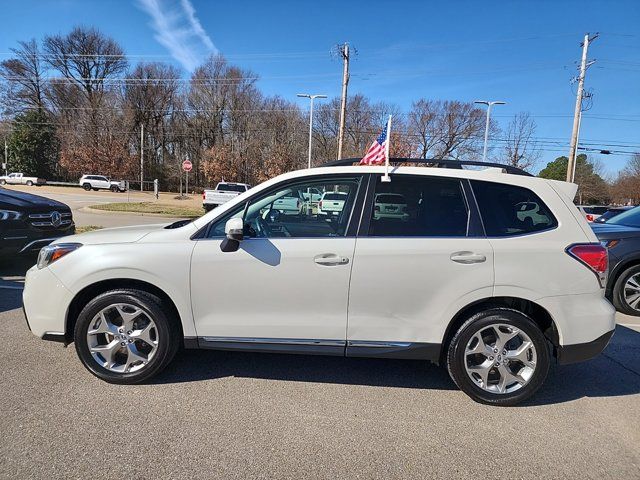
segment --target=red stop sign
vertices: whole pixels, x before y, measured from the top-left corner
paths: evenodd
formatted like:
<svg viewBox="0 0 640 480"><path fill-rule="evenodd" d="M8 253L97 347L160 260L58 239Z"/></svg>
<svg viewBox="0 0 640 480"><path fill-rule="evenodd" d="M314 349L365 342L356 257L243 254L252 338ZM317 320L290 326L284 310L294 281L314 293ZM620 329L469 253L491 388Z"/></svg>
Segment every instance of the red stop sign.
<svg viewBox="0 0 640 480"><path fill-rule="evenodd" d="M192 170L193 166L191 161L187 160L186 160L182 162L182 168L185 172L189 172Z"/></svg>

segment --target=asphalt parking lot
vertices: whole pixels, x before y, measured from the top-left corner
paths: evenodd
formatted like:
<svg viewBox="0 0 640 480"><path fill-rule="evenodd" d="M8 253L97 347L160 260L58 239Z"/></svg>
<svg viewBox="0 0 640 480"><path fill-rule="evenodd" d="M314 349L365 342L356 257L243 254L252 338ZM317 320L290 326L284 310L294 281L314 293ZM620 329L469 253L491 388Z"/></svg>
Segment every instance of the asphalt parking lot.
<svg viewBox="0 0 640 480"><path fill-rule="evenodd" d="M640 478L640 320L621 316L616 334L606 351L595 359L582 364L551 368L547 382L535 398L516 408L495 408L479 405L457 390L443 369L418 361L299 356L201 351L182 351L168 369L146 385L130 386L107 385L89 374L78 361L74 348L39 340L28 331L21 308L23 273L32 261L15 259L0 265L0 323L4 341L0 342L0 478L231 478L494 478ZM125 217L116 215L115 224L132 223Z"/></svg>

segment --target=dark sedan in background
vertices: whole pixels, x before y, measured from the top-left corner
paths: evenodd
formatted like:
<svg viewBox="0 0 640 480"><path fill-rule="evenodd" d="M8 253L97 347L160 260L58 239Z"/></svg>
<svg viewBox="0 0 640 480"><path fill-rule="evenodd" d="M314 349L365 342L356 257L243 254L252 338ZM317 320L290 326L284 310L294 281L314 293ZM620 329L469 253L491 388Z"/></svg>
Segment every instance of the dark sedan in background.
<svg viewBox="0 0 640 480"><path fill-rule="evenodd" d="M71 209L63 203L43 197L0 187L0 259L17 254L23 254L37 251L57 238L75 233L75 229Z"/></svg>
<svg viewBox="0 0 640 480"><path fill-rule="evenodd" d="M612 302L618 311L629 315L640 316L640 207L634 207L616 215L605 222L591 224L592 228L603 245L607 247L609 252L609 275L606 290L606 295Z"/></svg>

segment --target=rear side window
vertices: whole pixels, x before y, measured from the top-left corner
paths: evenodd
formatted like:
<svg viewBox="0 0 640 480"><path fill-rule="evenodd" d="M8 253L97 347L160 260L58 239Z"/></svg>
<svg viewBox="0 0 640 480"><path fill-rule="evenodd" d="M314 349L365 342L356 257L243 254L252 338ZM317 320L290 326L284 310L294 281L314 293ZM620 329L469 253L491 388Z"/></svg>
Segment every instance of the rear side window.
<svg viewBox="0 0 640 480"><path fill-rule="evenodd" d="M378 178L374 200L374 205L369 230L369 236L465 237L467 234L469 214L461 183L458 179L422 176L395 175L392 182L383 182Z"/></svg>
<svg viewBox="0 0 640 480"><path fill-rule="evenodd" d="M548 208L537 195L530 190L522 187L504 184L480 181L471 181L472 186L480 211L487 236L494 237L499 237L528 234L550 229L557 227L557 221Z"/></svg>

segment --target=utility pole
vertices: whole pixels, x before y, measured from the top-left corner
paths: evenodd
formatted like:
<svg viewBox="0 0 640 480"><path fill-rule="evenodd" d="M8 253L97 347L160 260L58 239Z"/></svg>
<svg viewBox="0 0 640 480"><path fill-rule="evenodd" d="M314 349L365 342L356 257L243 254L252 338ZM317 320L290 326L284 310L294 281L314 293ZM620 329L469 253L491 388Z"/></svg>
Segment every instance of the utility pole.
<svg viewBox="0 0 640 480"><path fill-rule="evenodd" d="M581 120L582 103L584 87L584 82L587 68L595 62L587 62L588 47L590 42L596 39L598 35L597 33L591 38L587 32L582 43L583 48L580 69L580 73L578 77L578 84L575 109L574 114L573 127L570 145L570 149L568 161L566 180L568 182L573 182L575 178L575 167L578 142L578 138Z"/></svg>
<svg viewBox="0 0 640 480"><path fill-rule="evenodd" d="M4 172L5 176L8 175L8 146L6 141L5 139L4 146Z"/></svg>
<svg viewBox="0 0 640 480"><path fill-rule="evenodd" d="M344 43L341 47L340 53L343 59L343 72L342 93L340 115L340 120L338 136L338 146L337 159L342 159L342 154L345 125L346 116L347 94L347 90L349 79L349 62L350 56L348 43Z"/></svg>
<svg viewBox="0 0 640 480"><path fill-rule="evenodd" d="M140 187L140 191L143 192L143 171L144 149L144 125L142 122L141 125L140 148L140 183L141 181Z"/></svg>

